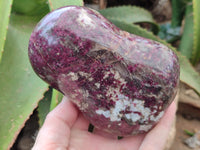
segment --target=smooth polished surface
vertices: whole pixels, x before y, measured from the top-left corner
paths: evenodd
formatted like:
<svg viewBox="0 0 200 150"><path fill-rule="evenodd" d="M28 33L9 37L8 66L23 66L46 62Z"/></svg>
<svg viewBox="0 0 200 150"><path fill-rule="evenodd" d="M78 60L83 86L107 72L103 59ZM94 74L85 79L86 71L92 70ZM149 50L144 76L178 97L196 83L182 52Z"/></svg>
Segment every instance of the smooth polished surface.
<svg viewBox="0 0 200 150"><path fill-rule="evenodd" d="M180 69L177 57L169 48L157 42L122 31L111 23L97 12L91 9L85 7L69 6L61 8L50 13L40 21L31 35L29 45L29 57L33 68L40 78L47 82L52 86L71 98L88 120L98 128L116 135L130 135L149 131L160 119L163 115L165 110L175 97L179 81L179 75Z"/></svg>

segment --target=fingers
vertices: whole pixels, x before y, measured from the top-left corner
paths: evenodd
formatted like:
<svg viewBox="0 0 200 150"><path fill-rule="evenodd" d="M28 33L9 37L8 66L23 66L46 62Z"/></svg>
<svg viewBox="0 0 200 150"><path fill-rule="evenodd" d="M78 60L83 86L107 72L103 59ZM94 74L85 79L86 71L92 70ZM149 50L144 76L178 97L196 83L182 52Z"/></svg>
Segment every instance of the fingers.
<svg viewBox="0 0 200 150"><path fill-rule="evenodd" d="M36 142L33 148L33 150L39 150L43 149L48 150L59 149L57 148L63 149L67 149L69 139L70 135L70 129L76 120L78 116L78 112L75 106L65 97L64 97L61 103L52 111L48 114L45 121L43 126L40 130L37 137Z"/></svg>
<svg viewBox="0 0 200 150"><path fill-rule="evenodd" d="M165 115L163 117L157 125L148 133L144 139L144 140L139 150L161 150L163 149L169 133L172 125L175 118L176 109L176 105L175 102L172 102L172 103L166 111Z"/></svg>

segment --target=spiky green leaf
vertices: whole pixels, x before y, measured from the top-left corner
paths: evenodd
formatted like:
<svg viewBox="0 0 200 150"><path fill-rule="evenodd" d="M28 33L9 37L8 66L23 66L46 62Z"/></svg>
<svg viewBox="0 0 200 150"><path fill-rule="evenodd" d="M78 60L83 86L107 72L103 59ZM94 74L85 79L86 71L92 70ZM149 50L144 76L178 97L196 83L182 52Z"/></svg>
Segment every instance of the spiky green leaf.
<svg viewBox="0 0 200 150"><path fill-rule="evenodd" d="M0 63L1 61L2 54L4 50L4 46L6 38L7 31L9 22L10 15L12 3L12 0L0 0Z"/></svg>
<svg viewBox="0 0 200 150"><path fill-rule="evenodd" d="M52 88L51 88L44 94L44 98L39 102L37 110L38 112L39 124L40 128L42 126L44 122L46 117L50 110L50 106L52 97Z"/></svg>
<svg viewBox="0 0 200 150"><path fill-rule="evenodd" d="M53 89L53 93L51 101L50 110L50 111L54 109L61 101L63 97L63 94L58 91L59 90Z"/></svg>
<svg viewBox="0 0 200 150"><path fill-rule="evenodd" d="M33 16L35 15L43 17L43 16L49 12L49 7L47 3L47 0L14 0L12 10L13 12L21 14Z"/></svg>
<svg viewBox="0 0 200 150"><path fill-rule="evenodd" d="M12 15L10 20L10 24L8 30L7 37L5 45L5 50L3 54L2 61L0 64L0 126L0 149L4 150L9 148L13 143L18 134L23 126L25 122L33 111L37 106L39 100L43 98L43 94L49 87L40 79L36 75L33 71L28 58L28 44L29 38L34 26L38 20L38 19L31 17L26 17L22 16Z"/></svg>
<svg viewBox="0 0 200 150"><path fill-rule="evenodd" d="M195 65L196 64L200 61L200 0L193 0L193 8L194 14L193 12L194 16L193 15L194 19L194 39L193 44L194 44L193 46L192 59L191 59L193 64Z"/></svg>
<svg viewBox="0 0 200 150"><path fill-rule="evenodd" d="M105 9L99 11L102 15L109 19L112 19L125 22L126 23L131 23L150 23L152 25L154 33L157 34L159 30L159 28L158 26L155 22L150 12L148 11L143 8L138 7L134 6L121 6L119 7L112 7Z"/></svg>
<svg viewBox="0 0 200 150"><path fill-rule="evenodd" d="M49 6L49 7L51 11L56 9L62 7L66 6L71 5L83 6L83 0L48 0Z"/></svg>
<svg viewBox="0 0 200 150"><path fill-rule="evenodd" d="M194 23L193 25L193 9L191 4L188 4L186 10L185 19L185 23L182 37L181 38L180 44L178 49L181 53L182 54L188 58L189 59L191 58L193 47L193 31L194 33L193 27Z"/></svg>
<svg viewBox="0 0 200 150"><path fill-rule="evenodd" d="M172 19L171 23L172 27L175 27L173 28L180 26L181 26L182 21L184 16L185 9L187 2L188 1L180 0L173 0L171 1L172 3Z"/></svg>

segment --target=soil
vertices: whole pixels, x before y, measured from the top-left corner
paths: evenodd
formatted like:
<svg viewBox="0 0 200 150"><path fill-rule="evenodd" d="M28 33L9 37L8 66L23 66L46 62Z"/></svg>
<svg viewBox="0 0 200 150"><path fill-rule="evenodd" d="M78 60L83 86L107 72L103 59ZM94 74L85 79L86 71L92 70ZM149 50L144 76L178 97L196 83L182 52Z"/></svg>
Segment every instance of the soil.
<svg viewBox="0 0 200 150"><path fill-rule="evenodd" d="M179 102L178 110L177 114L176 127L176 134L174 142L171 147L170 150L190 150L192 149L185 144L184 143L185 140L191 137L184 131L186 130L192 133L196 133L196 132L200 131L200 109L199 109L187 104ZM200 147L196 147L196 148L192 150L200 150Z"/></svg>
<svg viewBox="0 0 200 150"><path fill-rule="evenodd" d="M32 146L33 147L35 140L36 137L39 129L39 125L38 120L39 120L37 110L37 108L30 117L29 121L28 119L24 127L21 131L12 148L10 149L13 150L31 150Z"/></svg>

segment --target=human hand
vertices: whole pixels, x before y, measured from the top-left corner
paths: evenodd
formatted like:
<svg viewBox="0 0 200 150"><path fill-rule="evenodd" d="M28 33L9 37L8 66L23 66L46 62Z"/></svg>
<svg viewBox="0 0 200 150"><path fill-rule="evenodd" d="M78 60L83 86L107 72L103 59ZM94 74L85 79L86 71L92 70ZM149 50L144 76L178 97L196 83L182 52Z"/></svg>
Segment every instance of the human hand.
<svg viewBox="0 0 200 150"><path fill-rule="evenodd" d="M165 144L169 132L174 119L176 110L176 106L174 102L170 105L165 114L158 124L149 132L144 134L140 134L135 136L126 137L122 139L118 140L117 137L112 136L108 134L102 132L95 128L93 133L89 132L88 131L89 122L87 121L73 103L64 97L61 103L52 111L48 114L44 123L38 134L35 144L32 150L162 150Z"/></svg>

